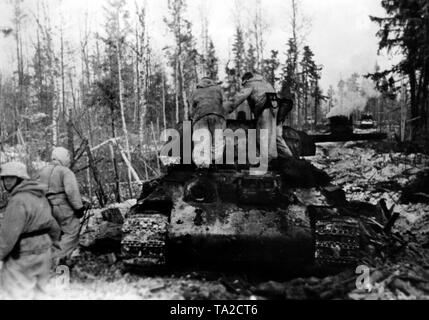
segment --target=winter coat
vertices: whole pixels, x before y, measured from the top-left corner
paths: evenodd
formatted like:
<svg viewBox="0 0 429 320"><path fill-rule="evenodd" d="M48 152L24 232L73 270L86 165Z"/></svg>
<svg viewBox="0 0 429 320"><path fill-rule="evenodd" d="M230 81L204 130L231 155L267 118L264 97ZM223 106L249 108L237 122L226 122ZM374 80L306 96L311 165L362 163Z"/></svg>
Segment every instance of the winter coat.
<svg viewBox="0 0 429 320"><path fill-rule="evenodd" d="M189 100L191 108L191 118L194 123L198 121L202 118L208 115L217 115L223 117L225 116L225 112L223 108L223 93L221 87L214 81L206 78L201 80L196 89L192 92Z"/></svg>
<svg viewBox="0 0 429 320"><path fill-rule="evenodd" d="M55 161L53 163L45 167L40 171L38 180L42 183L48 186L48 197L52 205L68 205L75 211L81 209L83 206L79 189L75 174L68 168Z"/></svg>
<svg viewBox="0 0 429 320"><path fill-rule="evenodd" d="M33 255L42 254L51 248L53 242L59 241L60 235L60 229L55 219L53 218L50 205L45 196L46 192L46 187L34 181L25 180L14 189L11 193L1 225L0 230L0 261L4 260L10 255Z"/></svg>
<svg viewBox="0 0 429 320"><path fill-rule="evenodd" d="M252 112L255 116L255 119L259 117L266 106L267 99L266 95L267 93L276 94L275 88L260 75L254 75L254 77L248 80L243 83L243 88L239 94L234 98L233 107L234 109L241 105L246 99Z"/></svg>

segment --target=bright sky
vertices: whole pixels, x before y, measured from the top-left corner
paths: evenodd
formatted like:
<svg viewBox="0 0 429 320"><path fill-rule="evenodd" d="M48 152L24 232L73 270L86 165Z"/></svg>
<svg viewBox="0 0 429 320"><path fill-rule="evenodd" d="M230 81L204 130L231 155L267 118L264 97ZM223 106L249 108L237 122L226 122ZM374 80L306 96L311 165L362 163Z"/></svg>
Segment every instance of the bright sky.
<svg viewBox="0 0 429 320"><path fill-rule="evenodd" d="M361 74L373 71L376 61L383 66L388 66L390 62L388 57L377 57L377 25L369 21L369 15L384 15L379 0L301 0L302 13L311 20L311 27L306 41L314 51L316 63L324 65L322 85L325 90L331 83L335 88L341 76L345 78L354 72ZM197 37L200 33L201 8L204 3L209 13L209 34L213 39L219 56L223 65L227 61L234 33L234 1L228 0L188 0L188 16L194 24L194 32ZM103 22L103 6L107 4L105 0L49 0L48 3L53 11L62 1L65 20L66 37L71 38L73 43L79 43L79 36L83 31L85 11L89 12L90 30L99 31ZM282 62L284 62L284 53L287 49L286 44L291 35L289 24L290 12L290 0L261 0L266 19L269 27L266 37L266 56L273 49L280 50ZM163 19L167 12L167 0L146 0L148 8L149 27L153 45L160 51L168 42L169 37ZM13 37L5 39L0 33L0 72L9 73L13 70L15 53ZM11 26L11 21L13 10L9 1L1 0L0 5L0 27ZM256 0L234 0L243 8L242 19L244 23L248 14L248 7ZM31 18L36 11L36 0L24 0L24 5ZM29 43L34 40L35 24L28 24L25 40ZM53 24L57 23L60 15L57 11L51 15ZM129 0L130 8L134 11L134 0ZM136 0L138 4L143 4L145 0Z"/></svg>

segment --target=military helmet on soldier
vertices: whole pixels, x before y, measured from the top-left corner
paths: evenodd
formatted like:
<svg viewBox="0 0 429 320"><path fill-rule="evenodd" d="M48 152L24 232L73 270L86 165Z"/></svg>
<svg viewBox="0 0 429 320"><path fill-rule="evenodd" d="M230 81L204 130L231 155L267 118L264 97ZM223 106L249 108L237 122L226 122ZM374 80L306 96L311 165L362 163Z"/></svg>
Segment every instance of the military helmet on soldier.
<svg viewBox="0 0 429 320"><path fill-rule="evenodd" d="M6 177L16 177L25 180L29 180L30 178L27 172L27 168L25 164L18 162L10 162L1 166L0 176L1 178Z"/></svg>

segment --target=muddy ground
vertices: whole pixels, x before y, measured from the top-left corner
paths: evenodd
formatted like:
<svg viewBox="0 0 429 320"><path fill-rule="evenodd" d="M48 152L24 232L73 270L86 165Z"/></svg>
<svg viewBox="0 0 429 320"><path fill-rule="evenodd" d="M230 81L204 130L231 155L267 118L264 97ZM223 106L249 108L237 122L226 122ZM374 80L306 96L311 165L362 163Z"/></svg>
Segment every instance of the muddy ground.
<svg viewBox="0 0 429 320"><path fill-rule="evenodd" d="M429 157L420 154L380 153L367 143L329 143L320 145L316 156L309 159L317 167L323 169L334 179L333 183L343 187L349 200L357 200L376 204L382 197L386 200L388 207L395 205L395 212L401 213L393 232L401 236L392 241L381 256L369 256L361 261L362 267L358 270L347 270L328 276L299 278L274 281L267 276L262 278L243 274L226 274L218 272L175 272L154 275L129 273L113 254L97 255L81 250L75 265L71 270L71 282L67 284L67 270L60 270L50 283L48 298L54 299L256 299L429 299L429 205L421 203L409 204L400 204L401 190L416 178L418 173L429 167Z"/></svg>

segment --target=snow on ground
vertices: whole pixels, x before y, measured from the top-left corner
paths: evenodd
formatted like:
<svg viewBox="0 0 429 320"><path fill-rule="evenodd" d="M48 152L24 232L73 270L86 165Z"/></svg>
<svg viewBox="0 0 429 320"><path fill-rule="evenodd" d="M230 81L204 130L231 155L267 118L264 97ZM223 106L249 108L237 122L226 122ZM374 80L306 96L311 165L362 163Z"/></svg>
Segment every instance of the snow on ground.
<svg viewBox="0 0 429 320"><path fill-rule="evenodd" d="M333 183L342 187L350 201L363 201L376 205L380 199L385 199L388 207L395 205L395 211L401 214L399 224L403 224L410 225L429 212L429 206L422 204L403 204L399 203L400 193L403 187L416 178L416 174L424 169L429 167L429 156L421 154L414 154L406 155L399 153L389 153L381 154L372 149L362 147L362 143L357 143L350 142L346 143L330 143L320 144L316 156L312 157L312 161L315 166L326 171L330 176L334 178Z"/></svg>
<svg viewBox="0 0 429 320"><path fill-rule="evenodd" d="M113 254L96 255L86 252L82 252L71 272L71 282L67 284L67 277L61 269L54 274L50 283L47 299L216 299L258 299L273 298L316 299L427 299L429 295L429 257L428 253L429 217L429 205L417 204L399 204L400 192L403 186L414 179L419 171L429 166L429 157L419 154L415 154L406 156L398 153L380 154L361 143L329 143L320 145L316 156L310 159L315 166L324 170L333 177L333 183L342 186L349 200L365 201L375 204L383 197L389 206L395 205L395 211L401 214L395 230L404 236L407 246L391 256L382 259L369 257L367 263L371 271L370 282L370 290L356 287L357 275L354 270L348 270L337 275L321 278L296 279L281 283L273 281L251 284L245 275L206 275L200 272L185 274L169 274L164 276L138 275L128 273Z"/></svg>
<svg viewBox="0 0 429 320"><path fill-rule="evenodd" d="M198 273L194 274L162 277L158 276L133 275L125 272L118 263L114 264L108 257L96 257L86 253L80 260L78 266L74 268L71 275L72 281L68 289L52 295L64 299L241 299L254 299L266 297L301 298L321 298L328 299L337 298L360 299L406 299L425 298L425 286L419 291L408 288L405 281L413 271L415 279L423 270L409 270L408 264L395 261L384 263L384 269L380 272L375 266L371 266L373 272L371 276L374 286L370 292L356 289L356 274L352 270L335 276L324 278L297 279L284 283L269 282L251 285L239 277L223 280L221 275L208 280ZM377 154L374 150L355 143L329 143L319 146L317 156L310 158L314 165L324 170L333 177L333 183L343 187L349 200L367 201L375 205L381 197L387 200L388 206L395 204L395 210L402 215L396 227L402 232L407 232L429 212L429 206L420 204L399 205L400 188L416 177L417 172L429 164L429 158L423 155ZM419 231L429 230L429 223L423 223Z"/></svg>

